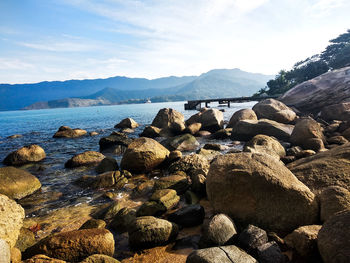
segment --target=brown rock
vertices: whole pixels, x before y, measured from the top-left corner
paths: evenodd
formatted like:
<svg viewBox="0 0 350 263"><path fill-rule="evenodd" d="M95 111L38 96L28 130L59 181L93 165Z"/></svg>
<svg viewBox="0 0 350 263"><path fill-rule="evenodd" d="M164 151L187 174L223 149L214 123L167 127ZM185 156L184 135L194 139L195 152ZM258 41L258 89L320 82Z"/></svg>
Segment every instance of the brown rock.
<svg viewBox="0 0 350 263"><path fill-rule="evenodd" d="M106 137L101 138L99 142L100 150L100 152L109 152L115 154L120 154L124 153L124 152L128 146L133 140L123 133L119 132L113 132L113 133Z"/></svg>
<svg viewBox="0 0 350 263"><path fill-rule="evenodd" d="M164 108L160 110L159 111L152 123L151 126L157 127L161 129L166 129L176 134L182 132L185 128L184 117L182 113L176 111L176 110L169 108Z"/></svg>
<svg viewBox="0 0 350 263"><path fill-rule="evenodd" d="M65 167L70 168L72 168L84 166L89 166L98 165L105 157L104 155L98 152L92 151L87 151L80 154L78 154L74 156L65 163Z"/></svg>
<svg viewBox="0 0 350 263"><path fill-rule="evenodd" d="M119 263L121 262L116 259L115 259L112 257L105 255L100 254L96 254L91 256L80 262L83 263Z"/></svg>
<svg viewBox="0 0 350 263"><path fill-rule="evenodd" d="M189 133L193 135L197 134L200 130L202 126L202 124L200 123L191 123L193 124L188 125L184 131L185 133Z"/></svg>
<svg viewBox="0 0 350 263"><path fill-rule="evenodd" d="M302 118L297 121L297 122L291 135L291 136L290 140L292 144L300 146L304 148L305 149L309 149L307 144L309 139L316 138L320 139L325 142L325 138L323 134L322 128L319 123L314 120L311 118Z"/></svg>
<svg viewBox="0 0 350 263"><path fill-rule="evenodd" d="M268 119L276 121L282 123L290 123L294 121L296 117L296 113L290 108L283 103L277 100L273 99L266 99L264 100L259 102L253 107L253 111L255 112L259 119Z"/></svg>
<svg viewBox="0 0 350 263"><path fill-rule="evenodd" d="M242 109L237 111L232 115L232 116L226 128L233 128L236 124L238 122L242 120L258 120L255 112L251 109Z"/></svg>
<svg viewBox="0 0 350 263"><path fill-rule="evenodd" d="M185 173L191 177L195 174L202 173L200 174L206 175L209 169L209 162L204 156L197 154L191 154L186 156L175 162L170 165L168 171L172 174L176 173L177 171L181 171Z"/></svg>
<svg viewBox="0 0 350 263"><path fill-rule="evenodd" d="M143 131L140 135L142 137L154 138L162 136L161 135L161 129L153 126L146 126Z"/></svg>
<svg viewBox="0 0 350 263"><path fill-rule="evenodd" d="M116 159L115 159L111 157L105 157L98 165L96 168L96 172L98 173L102 173L110 171L115 171L119 169L118 163L117 163Z"/></svg>
<svg viewBox="0 0 350 263"><path fill-rule="evenodd" d="M126 118L124 119L113 127L115 128L126 129L124 128L134 129L138 127L139 125L138 123L131 118Z"/></svg>
<svg viewBox="0 0 350 263"><path fill-rule="evenodd" d="M29 259L23 261L23 263L66 263L66 261L61 260L48 257L49 256L42 255L38 254L40 255L36 255Z"/></svg>
<svg viewBox="0 0 350 263"><path fill-rule="evenodd" d="M75 129L71 129L70 127L66 126L61 126L58 130L54 135L53 138L75 138L80 137L87 134L87 132L88 131L77 128Z"/></svg>
<svg viewBox="0 0 350 263"><path fill-rule="evenodd" d="M341 187L337 186L332 186L323 189L319 197L320 207L320 211L321 221L324 222L335 214L341 211L346 210L350 210L350 192L347 190Z"/></svg>
<svg viewBox="0 0 350 263"><path fill-rule="evenodd" d="M223 128L223 113L217 109L203 109L198 113L190 117L186 122L187 125L190 125L194 123L201 123L202 125L201 129L207 131L214 132Z"/></svg>
<svg viewBox="0 0 350 263"><path fill-rule="evenodd" d="M3 161L5 165L13 165L18 166L16 165L21 165L33 162L38 162L46 158L46 155L44 149L37 145L33 144L34 145L25 146L15 151L10 153Z"/></svg>
<svg viewBox="0 0 350 263"><path fill-rule="evenodd" d="M348 102L344 103L343 103L331 105L324 107L321 112L321 118L323 118L325 120L339 120L346 121L350 119L350 103Z"/></svg>
<svg viewBox="0 0 350 263"><path fill-rule="evenodd" d="M278 159L285 156L286 154L284 147L275 139L271 137L264 135L255 135L250 141L246 143L243 150L244 152L261 153L265 153L270 155Z"/></svg>

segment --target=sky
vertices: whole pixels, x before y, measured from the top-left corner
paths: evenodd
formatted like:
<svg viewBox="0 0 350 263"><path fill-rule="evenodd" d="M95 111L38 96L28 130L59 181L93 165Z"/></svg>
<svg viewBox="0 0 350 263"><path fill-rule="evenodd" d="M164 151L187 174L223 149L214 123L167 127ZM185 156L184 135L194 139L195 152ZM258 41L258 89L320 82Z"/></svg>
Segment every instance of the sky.
<svg viewBox="0 0 350 263"><path fill-rule="evenodd" d="M350 28L350 1L346 0L142 0L0 0L0 83L33 83L41 81L105 78L115 76L155 78L174 75L179 76L197 75L218 68L239 68L245 71L275 75L282 69L289 69L297 62L324 50L329 41Z"/></svg>

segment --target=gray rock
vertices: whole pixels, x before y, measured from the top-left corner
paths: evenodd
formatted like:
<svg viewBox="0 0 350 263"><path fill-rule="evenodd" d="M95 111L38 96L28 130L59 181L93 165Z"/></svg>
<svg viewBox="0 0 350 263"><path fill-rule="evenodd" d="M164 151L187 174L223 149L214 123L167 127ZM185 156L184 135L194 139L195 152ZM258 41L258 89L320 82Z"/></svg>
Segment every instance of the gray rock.
<svg viewBox="0 0 350 263"><path fill-rule="evenodd" d="M241 247L242 247L249 253L255 253L257 248L262 245L268 242L268 237L266 231L260 228L253 225L248 225L248 227L243 230L239 235L238 237L238 241Z"/></svg>

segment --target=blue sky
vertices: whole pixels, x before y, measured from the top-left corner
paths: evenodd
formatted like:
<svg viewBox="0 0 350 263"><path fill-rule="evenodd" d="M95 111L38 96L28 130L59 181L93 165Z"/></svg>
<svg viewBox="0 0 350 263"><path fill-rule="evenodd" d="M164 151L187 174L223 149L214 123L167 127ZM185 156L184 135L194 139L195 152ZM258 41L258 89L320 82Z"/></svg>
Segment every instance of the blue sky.
<svg viewBox="0 0 350 263"><path fill-rule="evenodd" d="M281 68L288 69L296 62L321 51L327 46L329 40L350 29L350 1L344 0L157 0L0 0L0 83L28 83L49 80L57 80L95 78L104 78L118 75L153 78L172 75L196 75L215 68L239 68L243 70L268 74L276 74Z"/></svg>

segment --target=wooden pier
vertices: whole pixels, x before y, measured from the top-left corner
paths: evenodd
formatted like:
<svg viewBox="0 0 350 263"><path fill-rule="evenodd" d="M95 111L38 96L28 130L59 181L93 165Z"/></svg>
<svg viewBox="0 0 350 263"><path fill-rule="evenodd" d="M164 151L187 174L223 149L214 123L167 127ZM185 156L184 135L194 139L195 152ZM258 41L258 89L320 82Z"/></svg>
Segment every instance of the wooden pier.
<svg viewBox="0 0 350 263"><path fill-rule="evenodd" d="M259 101L270 98L274 98L275 99L279 97L280 96L268 96L264 97L246 97L226 98L209 99L195 100L189 100L184 106L185 110L198 110L201 108L201 104L205 102L205 107L208 107L210 102L218 102L220 106L221 105L227 105L229 108L231 103L235 103L253 101Z"/></svg>

